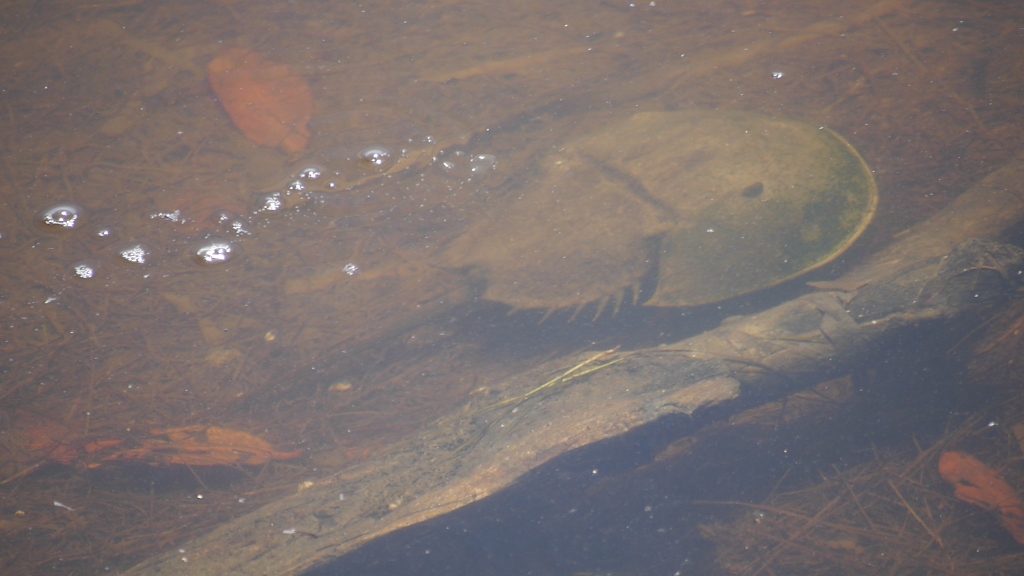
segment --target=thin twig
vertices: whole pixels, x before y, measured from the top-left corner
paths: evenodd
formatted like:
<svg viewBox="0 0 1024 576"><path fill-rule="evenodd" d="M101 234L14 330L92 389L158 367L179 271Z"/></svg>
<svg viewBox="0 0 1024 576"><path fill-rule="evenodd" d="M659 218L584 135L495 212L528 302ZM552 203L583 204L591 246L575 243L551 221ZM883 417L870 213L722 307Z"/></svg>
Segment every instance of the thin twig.
<svg viewBox="0 0 1024 576"><path fill-rule="evenodd" d="M833 507L841 501L841 497L837 497L832 500L816 514L806 522L806 524L789 537L786 542L779 544L768 556L762 563L762 565L750 576L758 576L767 569L776 558L783 552L786 545L793 542L804 535L818 523L821 517L830 512Z"/></svg>
<svg viewBox="0 0 1024 576"><path fill-rule="evenodd" d="M859 500L858 496L843 475L835 465L833 465L833 469L835 470L838 477L842 483L846 488L857 507L863 516L869 527L874 532L876 528Z"/></svg>
<svg viewBox="0 0 1024 576"><path fill-rule="evenodd" d="M933 539L938 544L940 548L944 547L943 541L917 514L909 504L891 480L887 480L887 482L908 511L913 517Z"/></svg>

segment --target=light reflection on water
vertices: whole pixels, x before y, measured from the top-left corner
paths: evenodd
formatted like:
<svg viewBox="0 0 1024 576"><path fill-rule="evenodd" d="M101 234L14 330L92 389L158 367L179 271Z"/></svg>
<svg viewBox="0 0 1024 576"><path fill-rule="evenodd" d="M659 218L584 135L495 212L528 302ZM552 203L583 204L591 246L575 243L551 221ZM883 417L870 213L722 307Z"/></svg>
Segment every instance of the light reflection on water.
<svg viewBox="0 0 1024 576"><path fill-rule="evenodd" d="M898 2L800 5L782 2L705 5L667 3L478 3L313 4L172 2L118 7L57 7L43 15L14 5L1 57L12 74L6 89L0 246L4 259L3 410L41 413L67 427L67 442L103 437L135 441L148 430L197 424L247 430L283 450L305 450L303 459L254 471L150 469L110 464L91 469L85 452L75 464L52 464L2 492L6 507L29 514L0 551L12 567L37 518L51 513L56 490L83 522L53 533L30 564L54 567L59 556L87 571L111 564L126 565L319 476L366 458L460 404L470 394L545 358L586 347L641 346L676 339L802 289L794 284L756 298L695 311L653 310L627 306L615 317L558 312L539 325L544 309L505 316L506 309L477 300L481 288L462 273L430 265L434 254L484 212L502 189L531 178L534 166L568 133L623 111L701 108L743 109L829 126L853 142L874 169L884 198L875 227L847 259L854 260L929 213L1016 151L1021 141L1019 56L1012 7L939 4L928 15L912 14ZM289 68L311 87L314 103L310 145L297 160L247 140L234 126L206 84L205 65L226 46L247 48ZM6 445L3 478L48 459ZM108 544L127 532L147 536L121 547Z"/></svg>

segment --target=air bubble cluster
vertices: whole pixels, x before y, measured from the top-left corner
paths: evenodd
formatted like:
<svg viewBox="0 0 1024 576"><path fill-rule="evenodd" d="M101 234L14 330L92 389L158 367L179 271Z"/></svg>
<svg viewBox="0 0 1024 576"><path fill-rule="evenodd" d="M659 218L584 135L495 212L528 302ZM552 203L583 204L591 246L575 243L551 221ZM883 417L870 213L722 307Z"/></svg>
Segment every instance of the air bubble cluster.
<svg viewBox="0 0 1024 576"><path fill-rule="evenodd" d="M196 249L194 255L194 259L201 264L208 265L216 265L225 263L231 259L236 251L232 243L224 240L210 240Z"/></svg>
<svg viewBox="0 0 1024 576"><path fill-rule="evenodd" d="M281 192L272 192L259 196L257 199L255 211L258 214L263 214L280 212L284 209L285 205L284 199Z"/></svg>
<svg viewBox="0 0 1024 576"><path fill-rule="evenodd" d="M324 172L320 167L310 166L299 171L298 175L300 179L312 181L318 180L322 176Z"/></svg>
<svg viewBox="0 0 1024 576"><path fill-rule="evenodd" d="M45 229L58 231L63 230L70 230L80 226L82 219L82 209L74 204L59 204L48 208L39 213L38 217L38 221Z"/></svg>
<svg viewBox="0 0 1024 576"><path fill-rule="evenodd" d="M95 265L90 262L80 262L72 265L70 269L73 276L82 279L92 279L96 277L97 269Z"/></svg>
<svg viewBox="0 0 1024 576"><path fill-rule="evenodd" d="M139 243L134 243L120 249L118 253L122 260L127 263L140 265L149 263L152 257L152 250L146 245Z"/></svg>
<svg viewBox="0 0 1024 576"><path fill-rule="evenodd" d="M474 154L461 150L455 150L445 153L440 159L440 166L448 175L468 182L476 178L482 177L494 170L497 164L497 157L492 154Z"/></svg>
<svg viewBox="0 0 1024 576"><path fill-rule="evenodd" d="M356 155L360 163L368 167L381 168L389 166L391 163L392 154L390 150L382 146L374 146L364 149Z"/></svg>

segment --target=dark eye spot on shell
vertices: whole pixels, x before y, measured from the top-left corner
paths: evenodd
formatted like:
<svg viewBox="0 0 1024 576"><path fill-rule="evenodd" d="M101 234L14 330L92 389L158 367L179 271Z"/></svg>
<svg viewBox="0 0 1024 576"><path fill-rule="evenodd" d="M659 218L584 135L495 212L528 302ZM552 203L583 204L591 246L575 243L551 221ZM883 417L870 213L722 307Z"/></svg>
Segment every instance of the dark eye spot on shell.
<svg viewBox="0 0 1024 576"><path fill-rule="evenodd" d="M764 186L762 182L756 182L744 188L741 192L742 196L746 198L757 198L762 194L764 190Z"/></svg>

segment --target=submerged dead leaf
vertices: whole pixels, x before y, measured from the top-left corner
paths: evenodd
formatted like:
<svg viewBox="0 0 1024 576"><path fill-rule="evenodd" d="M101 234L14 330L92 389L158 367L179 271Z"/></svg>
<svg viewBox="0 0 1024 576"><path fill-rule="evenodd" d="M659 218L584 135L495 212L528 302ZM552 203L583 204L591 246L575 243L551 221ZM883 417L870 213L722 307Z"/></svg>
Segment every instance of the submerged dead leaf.
<svg viewBox="0 0 1024 576"><path fill-rule="evenodd" d="M954 487L956 497L960 500L988 510L997 512L1002 524L1018 543L1024 544L1024 503L1010 485L996 471L965 452L947 451L942 454L939 463L939 471L942 477Z"/></svg>
<svg viewBox="0 0 1024 576"><path fill-rule="evenodd" d="M302 451L278 452L267 442L246 432L218 427L197 426L152 430L150 438L142 440L138 448L120 451L107 457L102 461L134 460L143 461L156 465L174 465L207 466L240 464L253 466L266 464L273 460L289 460L301 457Z"/></svg>
<svg viewBox="0 0 1024 576"><path fill-rule="evenodd" d="M0 474L6 475L0 483L2 485L31 474L47 463L54 463L68 465L107 449L119 446L123 441L119 439L96 439L74 433L71 429L54 420L28 410L18 409L4 431L2 445L0 445Z"/></svg>
<svg viewBox="0 0 1024 576"><path fill-rule="evenodd" d="M15 412L11 427L7 432L10 439L9 444L16 460L24 463L45 460L65 464L73 463L78 457L78 451L73 441L73 433L65 426L51 419L29 411L20 409Z"/></svg>
<svg viewBox="0 0 1024 576"><path fill-rule="evenodd" d="M311 136L308 125L312 115L313 103L308 83L302 78L294 74L288 66L264 61L258 54L241 48L233 48L225 51L209 63L207 77L214 91L235 125L250 140L262 145L277 147L293 157L305 150Z"/></svg>
<svg viewBox="0 0 1024 576"><path fill-rule="evenodd" d="M124 443L123 439L96 439L74 434L70 429L51 419L20 409L6 431L6 440L1 447L6 454L5 463L16 465L17 471L0 481L2 485L31 474L47 463L70 464L81 462L88 468L96 468L108 462L125 461L140 461L155 465L212 466L221 465L263 465L275 460L292 460L302 455L302 451L278 452L267 442L246 432L224 428L202 425L152 430L149 437L136 441L136 447L110 452Z"/></svg>

